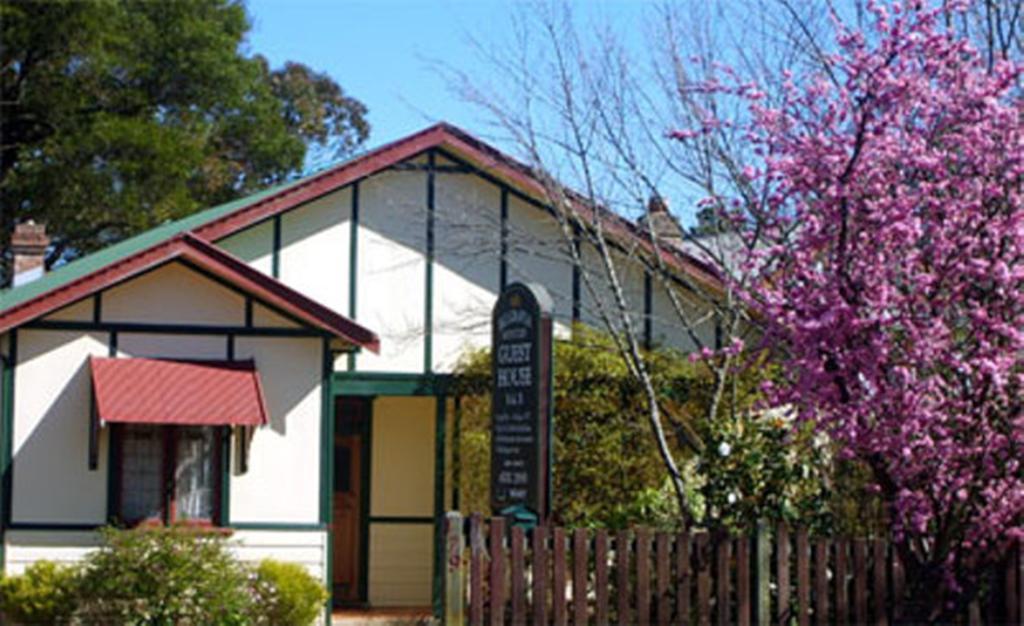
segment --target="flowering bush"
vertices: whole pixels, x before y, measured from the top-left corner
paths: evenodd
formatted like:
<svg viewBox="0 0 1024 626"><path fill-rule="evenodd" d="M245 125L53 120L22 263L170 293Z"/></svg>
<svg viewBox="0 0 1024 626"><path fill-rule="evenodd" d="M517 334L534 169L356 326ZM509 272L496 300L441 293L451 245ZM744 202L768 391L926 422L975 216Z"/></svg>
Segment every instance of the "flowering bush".
<svg viewBox="0 0 1024 626"><path fill-rule="evenodd" d="M1001 559L1009 540L1024 533L1024 196L1024 130L1019 65L1003 60L989 66L971 46L945 30L942 10L919 3L870 3L874 26L866 32L837 27L837 51L825 57L821 76L787 77L781 102L769 105L753 86L713 87L750 101L751 120L747 135L762 160L746 174L762 185L764 202L744 209L773 240L748 261L764 274L745 295L767 327L766 339L784 356L785 379L764 389L772 403L792 406L802 420L816 424L839 444L841 456L869 467L873 485L885 502L908 577L910 618L922 621L949 619L984 585L982 573Z"/></svg>

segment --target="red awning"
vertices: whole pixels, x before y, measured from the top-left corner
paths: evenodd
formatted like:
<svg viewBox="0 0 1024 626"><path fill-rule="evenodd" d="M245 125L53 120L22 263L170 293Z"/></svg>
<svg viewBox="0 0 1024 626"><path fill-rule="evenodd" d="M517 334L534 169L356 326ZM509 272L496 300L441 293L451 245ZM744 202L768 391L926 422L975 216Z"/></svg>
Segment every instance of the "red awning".
<svg viewBox="0 0 1024 626"><path fill-rule="evenodd" d="M266 424L268 415L259 377L253 361L180 361L140 358L105 358L90 358L97 415L100 422L194 425L238 425L253 426Z"/></svg>

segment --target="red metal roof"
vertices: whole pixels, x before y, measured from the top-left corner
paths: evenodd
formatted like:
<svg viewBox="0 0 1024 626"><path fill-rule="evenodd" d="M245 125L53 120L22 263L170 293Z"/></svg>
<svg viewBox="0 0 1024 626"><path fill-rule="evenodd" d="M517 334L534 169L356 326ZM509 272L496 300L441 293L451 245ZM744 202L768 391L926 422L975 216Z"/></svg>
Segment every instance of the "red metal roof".
<svg viewBox="0 0 1024 626"><path fill-rule="evenodd" d="M90 362L98 418L101 422L214 426L219 425L236 425L256 426L267 423L267 410L258 373L252 360L240 361L180 361L140 358L107 358L91 357Z"/></svg>

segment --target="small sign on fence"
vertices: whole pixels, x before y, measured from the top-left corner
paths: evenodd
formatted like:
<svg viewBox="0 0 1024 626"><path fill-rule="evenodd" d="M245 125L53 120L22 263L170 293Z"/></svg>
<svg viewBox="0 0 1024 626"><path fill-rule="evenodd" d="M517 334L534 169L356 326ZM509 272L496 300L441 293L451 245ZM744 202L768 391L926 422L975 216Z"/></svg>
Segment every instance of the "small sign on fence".
<svg viewBox="0 0 1024 626"><path fill-rule="evenodd" d="M513 283L503 291L494 308L492 319L492 416L491 449L491 496L494 513L537 524L547 519L550 511L552 352L552 301L544 286Z"/></svg>

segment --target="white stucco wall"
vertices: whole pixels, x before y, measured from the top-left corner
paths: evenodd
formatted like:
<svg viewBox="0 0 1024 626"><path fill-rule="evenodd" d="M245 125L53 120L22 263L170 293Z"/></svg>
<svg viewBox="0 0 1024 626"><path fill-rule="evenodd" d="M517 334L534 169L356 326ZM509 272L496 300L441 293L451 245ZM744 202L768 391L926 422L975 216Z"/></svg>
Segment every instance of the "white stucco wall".
<svg viewBox="0 0 1024 626"><path fill-rule="evenodd" d="M247 474L231 476L231 519L233 523L249 522L314 523L319 519L321 376L321 345L318 339L255 337L237 337L236 342L236 358L254 358L259 371L270 415L270 424L256 429L251 442L249 467Z"/></svg>
<svg viewBox="0 0 1024 626"><path fill-rule="evenodd" d="M18 331L18 366L15 374L14 453L12 521L24 524L105 524L107 509L107 429L101 431L98 470L88 471L88 456L91 389L88 356L108 356L110 333L22 329ZM261 376L271 423L255 432L247 475L230 475L231 522L317 524L319 509L322 344L320 338L237 336L235 340L235 358L253 358ZM103 321L242 326L244 319L244 297L180 265L170 265L126 282L103 294ZM326 531L284 530L239 530L233 535L239 557L250 561L268 557L300 563L320 578L326 575ZM42 558L64 562L80 559L98 540L93 532L26 530L6 532L6 572L15 574L32 562ZM118 332L117 357L226 359L228 343L225 335ZM54 319L78 319L88 311L88 320L92 319L91 301L67 309ZM266 310L253 317L256 324L292 325Z"/></svg>
<svg viewBox="0 0 1024 626"><path fill-rule="evenodd" d="M281 220L281 248L279 261L280 279L291 287L339 313L347 315L349 303L348 285L350 242L351 188L345 188L282 215Z"/></svg>
<svg viewBox="0 0 1024 626"><path fill-rule="evenodd" d="M77 332L34 331L22 329L18 333L18 363L15 373L13 448L12 522L84 523L103 523L106 517L107 485L105 436L102 442L99 469L88 471L88 457L91 384L87 361L90 355L105 356L108 351L106 333L86 334Z"/></svg>

